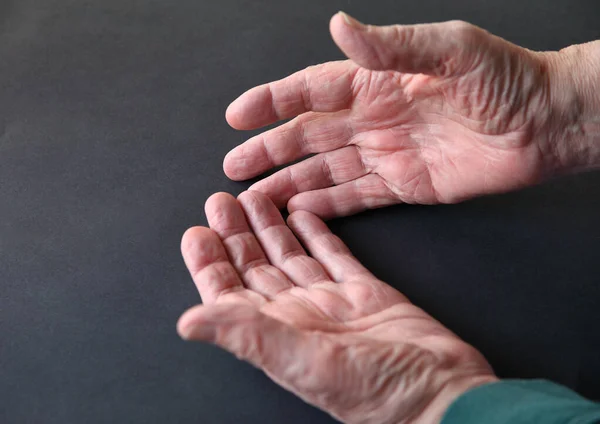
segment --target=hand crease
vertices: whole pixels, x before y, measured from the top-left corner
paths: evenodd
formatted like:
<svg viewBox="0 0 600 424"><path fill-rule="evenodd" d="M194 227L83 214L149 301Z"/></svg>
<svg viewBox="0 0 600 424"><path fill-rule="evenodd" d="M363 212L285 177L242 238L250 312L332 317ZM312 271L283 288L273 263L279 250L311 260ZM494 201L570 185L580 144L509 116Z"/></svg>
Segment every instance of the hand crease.
<svg viewBox="0 0 600 424"><path fill-rule="evenodd" d="M325 180L331 185L336 185L336 181L334 179L332 171L327 158L327 155L323 155L322 157L321 155L321 167Z"/></svg>
<svg viewBox="0 0 600 424"><path fill-rule="evenodd" d="M267 84L267 87L270 98L270 102L273 116L275 117L277 121L281 120L280 116L275 106L275 99L273 91L271 84Z"/></svg>
<svg viewBox="0 0 600 424"><path fill-rule="evenodd" d="M239 265L239 271L246 279L246 274L251 271L262 267L271 266L267 258L265 257L261 257L259 258L253 259L244 263Z"/></svg>

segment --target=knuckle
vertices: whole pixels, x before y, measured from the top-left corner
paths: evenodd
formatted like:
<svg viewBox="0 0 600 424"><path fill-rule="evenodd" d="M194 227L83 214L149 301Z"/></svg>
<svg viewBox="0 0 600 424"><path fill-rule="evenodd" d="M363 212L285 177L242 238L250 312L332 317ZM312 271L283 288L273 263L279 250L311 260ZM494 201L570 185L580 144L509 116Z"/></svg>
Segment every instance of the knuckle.
<svg viewBox="0 0 600 424"><path fill-rule="evenodd" d="M323 234L319 237L318 242L322 244L323 248L327 251L333 254L345 254L349 252L341 240L341 239L332 233Z"/></svg>
<svg viewBox="0 0 600 424"><path fill-rule="evenodd" d="M282 264L286 264L290 261L297 260L301 260L302 252L295 248L289 249L285 249L280 252L280 260Z"/></svg>
<svg viewBox="0 0 600 424"><path fill-rule="evenodd" d="M393 29L393 33L396 43L402 46L412 45L413 41L415 37L415 27L409 26L396 25L392 27Z"/></svg>
<svg viewBox="0 0 600 424"><path fill-rule="evenodd" d="M447 23L448 27L455 38L461 41L465 41L469 40L473 38L477 31L475 26L467 22L460 20L454 20Z"/></svg>

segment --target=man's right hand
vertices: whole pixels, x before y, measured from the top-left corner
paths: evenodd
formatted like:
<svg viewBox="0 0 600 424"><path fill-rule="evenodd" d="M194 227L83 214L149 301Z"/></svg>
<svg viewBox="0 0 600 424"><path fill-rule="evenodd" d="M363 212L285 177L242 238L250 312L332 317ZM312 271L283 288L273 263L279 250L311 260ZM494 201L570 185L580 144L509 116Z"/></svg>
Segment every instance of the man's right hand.
<svg viewBox="0 0 600 424"><path fill-rule="evenodd" d="M281 80L251 89L232 103L227 112L227 121L236 129L253 129L289 118L293 120L247 141L230 152L224 162L225 173L232 179L244 180L311 154L316 155L289 166L255 184L251 189L265 193L280 207L287 206L290 211L306 210L325 218L352 214L363 210L402 202L423 204L454 203L479 195L504 192L531 185L566 169L587 166L598 151L576 146L565 146L565 140L595 129L581 124L582 97L576 94L574 77L565 74L560 54L536 53L514 45L479 28L463 22L381 27L363 25L340 12L331 19L331 33L336 43L351 60L314 66Z"/></svg>

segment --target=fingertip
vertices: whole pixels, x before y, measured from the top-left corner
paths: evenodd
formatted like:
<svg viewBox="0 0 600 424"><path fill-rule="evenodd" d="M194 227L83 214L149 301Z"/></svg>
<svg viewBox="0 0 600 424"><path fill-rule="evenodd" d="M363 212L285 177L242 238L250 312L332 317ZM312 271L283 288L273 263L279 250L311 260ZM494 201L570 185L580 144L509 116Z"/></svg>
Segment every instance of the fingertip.
<svg viewBox="0 0 600 424"><path fill-rule="evenodd" d="M205 205L205 213L209 220L215 213L225 205L229 203L235 202L235 197L228 193L224 192L218 192L213 194L206 200Z"/></svg>
<svg viewBox="0 0 600 424"><path fill-rule="evenodd" d="M251 191L249 188L248 190L241 192L237 197L238 202L239 202L242 204L247 201L249 201L253 200L254 196L253 195L254 191Z"/></svg>
<svg viewBox="0 0 600 424"><path fill-rule="evenodd" d="M252 139L251 139L234 148L227 153L223 160L223 169L227 177L234 181L244 181L259 175L265 170L269 169L272 165L268 163L268 158L266 165L264 159L261 155Z"/></svg>
<svg viewBox="0 0 600 424"><path fill-rule="evenodd" d="M315 220L315 219L320 221L319 217L308 211L304 210L295 210L297 211L290 212L290 214L286 220L287 225L295 232L300 228L302 224Z"/></svg>
<svg viewBox="0 0 600 424"><path fill-rule="evenodd" d="M274 213L274 210L277 209L270 197L264 193L256 190L252 190L248 190L243 192L239 195L237 200L241 205L247 215L249 214L252 215L255 213L262 213L269 212Z"/></svg>
<svg viewBox="0 0 600 424"><path fill-rule="evenodd" d="M291 214L288 217L288 219L297 220L307 219L313 217L319 218L316 215L309 211L305 210L296 210L289 213Z"/></svg>
<svg viewBox="0 0 600 424"><path fill-rule="evenodd" d="M314 204L310 200L310 193L300 193L293 196L288 200L287 205L287 209L290 214L303 211L308 212L315 215L315 211ZM309 198L307 201L307 196Z"/></svg>
<svg viewBox="0 0 600 424"><path fill-rule="evenodd" d="M207 266L217 261L221 261L227 258L226 253L219 237L212 229L205 227L192 227L185 232L181 241L181 252L185 265L194 279L196 274ZM196 285L199 282L195 281Z"/></svg>
<svg viewBox="0 0 600 424"><path fill-rule="evenodd" d="M298 223L300 217L304 221L310 221L314 222L315 219L322 222L335 217L335 213L331 209L327 203L319 196L315 196L314 193L300 193L289 200L287 204L287 209L291 216L294 215L298 217L294 218Z"/></svg>
<svg viewBox="0 0 600 424"><path fill-rule="evenodd" d="M340 25L344 25L344 20L343 15L344 17L345 13L341 11L339 11L331 17L329 24L329 28L332 35Z"/></svg>
<svg viewBox="0 0 600 424"><path fill-rule="evenodd" d="M189 340L192 330L192 326L190 325L191 321L191 317L193 314L193 310L197 307L193 307L184 312L179 318L176 325L176 330L180 337L185 340Z"/></svg>
<svg viewBox="0 0 600 424"><path fill-rule="evenodd" d="M261 191L260 187L261 187L262 180L255 183L254 183L248 187L247 191Z"/></svg>
<svg viewBox="0 0 600 424"><path fill-rule="evenodd" d="M294 195L296 196L292 196L288 201L286 206L288 211L290 214L290 216L297 211L301 209L298 207L298 203L297 199L298 195Z"/></svg>
<svg viewBox="0 0 600 424"><path fill-rule="evenodd" d="M238 130L252 130L272 123L280 119L274 114L272 94L268 84L264 84L248 90L232 102L228 107L225 114L226 119L229 125Z"/></svg>
<svg viewBox="0 0 600 424"><path fill-rule="evenodd" d="M286 221L286 225L294 231L294 229L296 225L299 218L295 215L297 215L297 212L291 212L285 220Z"/></svg>
<svg viewBox="0 0 600 424"><path fill-rule="evenodd" d="M212 342L216 342L216 335L217 327L228 328L241 324L249 324L265 318L259 310L252 306L230 303L226 304L206 305L197 305L192 307L183 313L179 319L176 326L178 334L185 340L196 340Z"/></svg>
<svg viewBox="0 0 600 424"><path fill-rule="evenodd" d="M338 40L343 36L345 32L351 28L348 28L344 18L345 13L341 11L334 15L333 15L330 21L329 26L330 33L334 41L339 45Z"/></svg>
<svg viewBox="0 0 600 424"><path fill-rule="evenodd" d="M286 207L286 203L291 196L289 192L288 186L277 180L273 180L274 176L271 176L257 182L250 186L247 190L259 193L265 196L280 210Z"/></svg>
<svg viewBox="0 0 600 424"><path fill-rule="evenodd" d="M224 192L216 192L209 196L209 197L206 202L207 203L211 203L225 200L235 198L230 193Z"/></svg>
<svg viewBox="0 0 600 424"><path fill-rule="evenodd" d="M239 181L244 180L239 174L240 167L236 165L238 161L236 157L238 155L235 149L230 150L225 156L223 160L223 170L226 176L230 179L234 181Z"/></svg>
<svg viewBox="0 0 600 424"><path fill-rule="evenodd" d="M240 109L239 104L240 96L231 103L229 105L226 110L225 115L226 120L229 125L233 128L239 130L244 130L243 123L240 119Z"/></svg>
<svg viewBox="0 0 600 424"><path fill-rule="evenodd" d="M333 32L338 30L351 29L363 29L364 25L359 21L343 11L340 11L331 17L330 24L330 30Z"/></svg>
<svg viewBox="0 0 600 424"><path fill-rule="evenodd" d="M181 242L181 251L185 258L187 254L196 249L198 244L198 240L204 239L211 236L213 232L212 230L206 227L199 226L195 226L190 228L185 231L182 237Z"/></svg>
<svg viewBox="0 0 600 424"><path fill-rule="evenodd" d="M249 89L229 104L225 113L225 117L228 124L233 128L237 130L249 130L257 128L253 121L257 121L257 113L259 116L258 120L260 120L261 112L265 113L260 109L262 106L264 94L263 94L260 86Z"/></svg>
<svg viewBox="0 0 600 424"><path fill-rule="evenodd" d="M268 184L267 178L254 183L247 189L247 191L255 193L259 193L266 196L270 198L268 194Z"/></svg>
<svg viewBox="0 0 600 424"><path fill-rule="evenodd" d="M364 29L364 25L344 12L340 11L331 18L330 23L330 32L334 41L343 52L352 59L354 59L348 55L355 49L353 47L356 43L357 37L360 37L360 31Z"/></svg>
<svg viewBox="0 0 600 424"><path fill-rule="evenodd" d="M212 341L214 338L214 326L204 320L206 306L202 305L196 305L183 313L179 319L176 326L177 332L182 339L187 340L191 340Z"/></svg>
<svg viewBox="0 0 600 424"><path fill-rule="evenodd" d="M261 205L262 203L261 193L256 191L246 190L238 195L237 199L249 222L250 223L254 214L257 205Z"/></svg>
<svg viewBox="0 0 600 424"><path fill-rule="evenodd" d="M238 200L246 202L247 201L252 201L267 202L272 203L271 198L264 193L251 186L249 189L243 192L238 196ZM256 184L252 185L255 186Z"/></svg>

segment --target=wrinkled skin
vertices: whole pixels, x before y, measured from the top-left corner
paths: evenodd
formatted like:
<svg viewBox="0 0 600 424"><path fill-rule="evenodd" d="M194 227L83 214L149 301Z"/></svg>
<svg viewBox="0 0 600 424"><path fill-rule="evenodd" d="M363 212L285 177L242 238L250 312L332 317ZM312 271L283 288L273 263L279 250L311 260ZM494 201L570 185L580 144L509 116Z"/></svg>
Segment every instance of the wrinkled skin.
<svg viewBox="0 0 600 424"><path fill-rule="evenodd" d="M290 122L252 138L229 153L224 162L224 171L231 179L244 180L259 175L275 166L287 164L313 153L317 155L280 170L250 188L268 194L280 208L286 205L290 211L305 210L326 218L351 214L363 210L402 202L424 204L453 203L479 195L504 192L540 182L556 168L555 147L548 136L552 123L547 55L526 50L464 22L385 27L365 26L341 13L333 16L330 27L333 39L351 60L313 66L279 81L253 88L232 103L227 112L227 121L236 129L252 129L293 117Z"/></svg>
<svg viewBox="0 0 600 424"><path fill-rule="evenodd" d="M274 204L262 192L243 192L237 200L228 194L218 193L209 198L205 208L210 228L196 227L187 231L182 240L182 254L204 303L189 310L179 320L178 329L183 338L214 343L261 368L276 382L308 402L349 423L437 423L453 400L467 389L496 380L489 366L479 353L420 309L410 303L405 296L376 278L356 260L339 238L333 235L318 217L306 211L293 212L288 219L288 227ZM299 241L309 250L309 257Z"/></svg>
<svg viewBox="0 0 600 424"><path fill-rule="evenodd" d="M428 204L456 202L479 195L503 192L535 184L555 172L568 155L555 141L563 135L582 133L575 106L580 102L571 97L570 78L556 76L557 55L527 51L465 22L383 27L365 26L341 13L331 20L331 36L350 60L310 67L287 78L251 89L231 104L225 117L235 129L254 129L286 119L292 120L255 137L231 151L224 160L224 170L231 179L244 180L303 158L256 183L236 200L223 192L212 196L205 205L210 228L198 227L188 230L182 241L183 256L205 304L185 312L177 325L182 338L212 342L264 370L275 382L346 423L438 423L451 402L470 388L497 380L487 362L478 352L409 301L403 295L370 274L320 220L401 202ZM291 214L286 225L277 208L287 206Z"/></svg>

